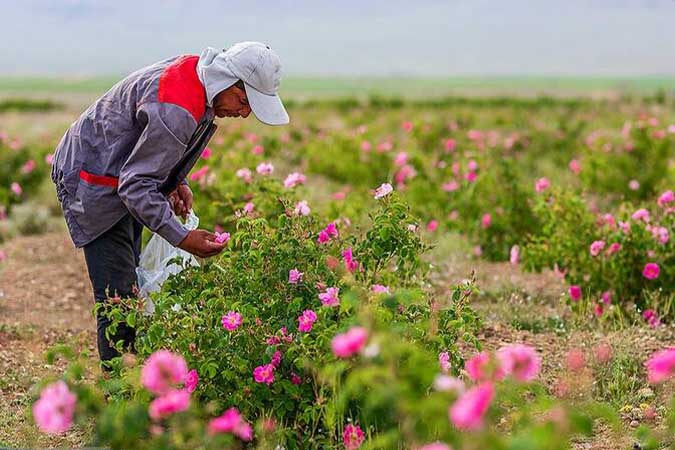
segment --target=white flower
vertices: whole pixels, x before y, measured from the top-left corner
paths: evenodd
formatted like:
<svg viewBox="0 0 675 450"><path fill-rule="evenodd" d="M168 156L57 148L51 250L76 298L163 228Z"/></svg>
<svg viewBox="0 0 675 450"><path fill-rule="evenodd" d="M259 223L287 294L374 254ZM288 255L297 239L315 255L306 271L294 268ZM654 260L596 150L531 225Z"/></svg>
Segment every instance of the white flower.
<svg viewBox="0 0 675 450"><path fill-rule="evenodd" d="M376 199L380 199L388 195L393 192L393 188L391 184L387 183L383 183L382 185L375 190L375 193L374 198Z"/></svg>

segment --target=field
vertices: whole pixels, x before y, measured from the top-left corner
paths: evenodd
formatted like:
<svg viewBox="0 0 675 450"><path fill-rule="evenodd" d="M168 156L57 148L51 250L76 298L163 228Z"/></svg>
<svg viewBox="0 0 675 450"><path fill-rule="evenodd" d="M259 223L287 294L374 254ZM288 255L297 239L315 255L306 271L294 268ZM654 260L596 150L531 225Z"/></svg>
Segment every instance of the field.
<svg viewBox="0 0 675 450"><path fill-rule="evenodd" d="M39 80L0 79L0 446L21 447L101 445L113 448L388 448L465 449L564 449L675 448L675 244L675 100L671 80L560 79L334 80L292 79L286 85L291 126L266 128L254 120L220 120L218 132L189 178L201 227L220 232L230 240L224 253L170 279L153 298L155 314L145 316L143 299L118 299L106 312L117 322L125 320L138 330L135 353L118 360L110 377L102 378L97 363L93 304L83 256L70 243L49 177L49 156L66 128L87 104L110 85L111 79ZM56 435L39 431L31 410L44 387L60 378L77 397L74 424ZM158 389L146 373L165 370L192 391ZM645 363L662 350L660 368ZM184 378L188 368L199 377Z"/></svg>

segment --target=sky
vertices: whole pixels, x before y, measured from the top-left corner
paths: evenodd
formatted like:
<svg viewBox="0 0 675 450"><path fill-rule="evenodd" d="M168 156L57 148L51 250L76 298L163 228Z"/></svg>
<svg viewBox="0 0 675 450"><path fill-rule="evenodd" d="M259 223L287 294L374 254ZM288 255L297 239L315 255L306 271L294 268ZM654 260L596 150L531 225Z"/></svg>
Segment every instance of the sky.
<svg viewBox="0 0 675 450"><path fill-rule="evenodd" d="M237 41L255 40L267 43L281 56L284 74L298 76L506 76L510 75L603 76L675 75L675 0L360 0L295 0L0 0L0 75L67 75L82 76L123 74L173 55L199 52L207 46L225 48Z"/></svg>

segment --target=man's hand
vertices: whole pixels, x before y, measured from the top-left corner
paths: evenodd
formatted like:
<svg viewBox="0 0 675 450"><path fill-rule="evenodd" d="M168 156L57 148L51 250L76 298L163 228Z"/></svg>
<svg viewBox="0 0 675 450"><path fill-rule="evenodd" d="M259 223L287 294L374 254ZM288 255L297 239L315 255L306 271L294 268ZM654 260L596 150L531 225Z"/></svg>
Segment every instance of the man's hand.
<svg viewBox="0 0 675 450"><path fill-rule="evenodd" d="M183 241L177 247L197 256L204 258L214 256L222 252L226 245L226 243L220 244L215 241L215 234L205 230L200 229L190 231Z"/></svg>
<svg viewBox="0 0 675 450"><path fill-rule="evenodd" d="M186 219L188 212L192 209L193 201L193 195L191 190L187 184L180 184L177 188L168 195L169 201L176 215Z"/></svg>

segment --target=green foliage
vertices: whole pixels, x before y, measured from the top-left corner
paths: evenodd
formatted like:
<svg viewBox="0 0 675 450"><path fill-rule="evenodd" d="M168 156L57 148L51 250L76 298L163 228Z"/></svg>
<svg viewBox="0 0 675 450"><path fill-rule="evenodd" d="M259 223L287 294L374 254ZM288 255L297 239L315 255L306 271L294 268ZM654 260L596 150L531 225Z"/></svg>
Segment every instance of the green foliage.
<svg viewBox="0 0 675 450"><path fill-rule="evenodd" d="M538 234L531 236L523 252L523 261L526 269L537 271L555 267L565 272L565 278L571 284L581 286L586 300L599 303L602 292L611 292L611 301L625 313L631 313L636 306L639 313L650 307L656 307L666 319L672 319L674 311L671 301L652 301L653 297L661 298L661 291L667 294L675 289L675 247L671 236L663 243L657 230L661 228L670 233L675 229L675 217L665 208L651 208L651 215L648 221L630 218L636 209L630 204L623 204L616 218L601 218L590 212L583 198L570 192L556 192L541 198L534 210L542 226ZM661 270L657 279L648 279L643 274L644 265L651 262L658 264ZM604 241L604 247L596 257L591 254L590 247L594 241ZM615 253L607 252L612 244L621 246ZM583 310L583 301L577 308Z"/></svg>

